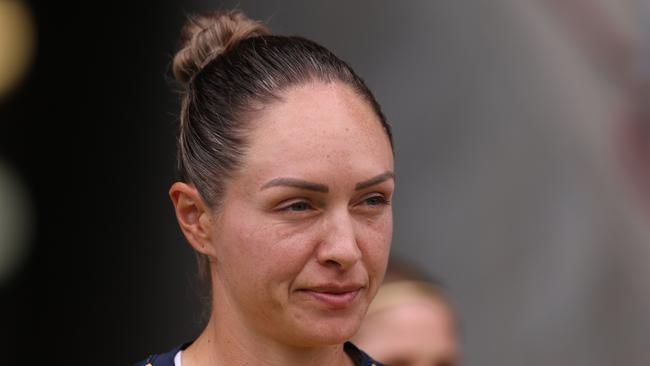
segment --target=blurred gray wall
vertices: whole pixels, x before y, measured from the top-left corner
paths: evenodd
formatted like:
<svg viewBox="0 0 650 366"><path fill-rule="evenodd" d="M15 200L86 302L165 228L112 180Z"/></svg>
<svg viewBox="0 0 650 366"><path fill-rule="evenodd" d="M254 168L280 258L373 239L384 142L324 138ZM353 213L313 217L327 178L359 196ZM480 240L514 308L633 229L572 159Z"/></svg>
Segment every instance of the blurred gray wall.
<svg viewBox="0 0 650 366"><path fill-rule="evenodd" d="M225 1L221 8L240 8L253 18L267 20L275 33L301 35L322 43L350 63L372 88L395 129L398 192L394 201L396 226L392 253L420 265L447 284L462 319L465 365L535 366L540 365L642 366L650 363L650 217L644 216L635 193L629 190L615 156L616 119L621 100L620 92L605 79L538 2L509 0L477 1L269 1ZM188 13L217 8L220 3L196 0L183 3Z"/></svg>

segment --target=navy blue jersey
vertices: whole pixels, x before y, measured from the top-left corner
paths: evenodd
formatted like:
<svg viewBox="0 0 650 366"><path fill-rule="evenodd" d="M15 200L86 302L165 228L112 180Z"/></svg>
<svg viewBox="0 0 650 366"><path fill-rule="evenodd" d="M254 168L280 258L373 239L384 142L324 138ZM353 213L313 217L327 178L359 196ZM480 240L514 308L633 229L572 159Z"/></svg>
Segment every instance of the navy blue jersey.
<svg viewBox="0 0 650 366"><path fill-rule="evenodd" d="M186 349L191 343L191 342L177 347L169 352L162 354L152 355L145 360L134 365L135 366L174 366L174 357L178 351ZM344 350L357 366L386 366L374 360L373 359L350 342L346 342L344 345Z"/></svg>

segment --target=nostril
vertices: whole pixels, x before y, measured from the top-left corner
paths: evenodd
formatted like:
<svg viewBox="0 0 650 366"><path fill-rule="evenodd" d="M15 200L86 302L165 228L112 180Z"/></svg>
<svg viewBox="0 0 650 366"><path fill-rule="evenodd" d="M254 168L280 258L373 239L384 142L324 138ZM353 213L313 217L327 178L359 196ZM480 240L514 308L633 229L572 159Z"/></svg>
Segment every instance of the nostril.
<svg viewBox="0 0 650 366"><path fill-rule="evenodd" d="M328 266L339 266L340 264L334 260L330 260L332 259L328 260L327 260L325 264Z"/></svg>

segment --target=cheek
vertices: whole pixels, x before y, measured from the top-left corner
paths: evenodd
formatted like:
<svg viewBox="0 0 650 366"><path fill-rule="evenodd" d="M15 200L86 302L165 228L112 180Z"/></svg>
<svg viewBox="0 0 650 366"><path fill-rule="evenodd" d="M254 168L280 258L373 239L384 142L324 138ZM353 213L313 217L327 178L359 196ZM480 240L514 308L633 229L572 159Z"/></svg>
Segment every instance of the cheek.
<svg viewBox="0 0 650 366"><path fill-rule="evenodd" d="M367 233L371 242L374 243L373 248L379 252L386 252L385 255L389 251L392 238L393 224L392 211L387 211L386 214L374 220L368 220Z"/></svg>
<svg viewBox="0 0 650 366"><path fill-rule="evenodd" d="M268 284L289 283L302 269L310 257L314 243L314 235L309 228L299 228L274 221L248 211L245 215L238 215L230 220L230 235L223 240L223 259L237 264L230 269L242 281L249 281L253 278L257 279L253 286L268 287ZM239 217L248 217L240 221Z"/></svg>
<svg viewBox="0 0 650 366"><path fill-rule="evenodd" d="M392 221L392 212L389 211L384 215L375 219L366 219L360 228L361 237L359 241L359 244L363 253L368 271L376 277L380 277L379 282L383 277L387 263L391 245L393 224Z"/></svg>

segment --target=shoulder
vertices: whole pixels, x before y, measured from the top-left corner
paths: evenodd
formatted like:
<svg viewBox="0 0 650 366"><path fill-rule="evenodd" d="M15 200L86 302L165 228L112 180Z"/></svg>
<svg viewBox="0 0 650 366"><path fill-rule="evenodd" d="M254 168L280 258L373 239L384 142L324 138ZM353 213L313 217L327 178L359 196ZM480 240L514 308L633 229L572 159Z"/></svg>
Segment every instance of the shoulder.
<svg viewBox="0 0 650 366"><path fill-rule="evenodd" d="M165 353L151 355L144 360L136 363L132 366L174 366L174 358L177 352L185 349L192 343L189 342L176 347L170 351Z"/></svg>
<svg viewBox="0 0 650 366"><path fill-rule="evenodd" d="M357 347L351 342L346 342L344 345L344 350L357 366L385 366L385 365L373 359L368 355Z"/></svg>

